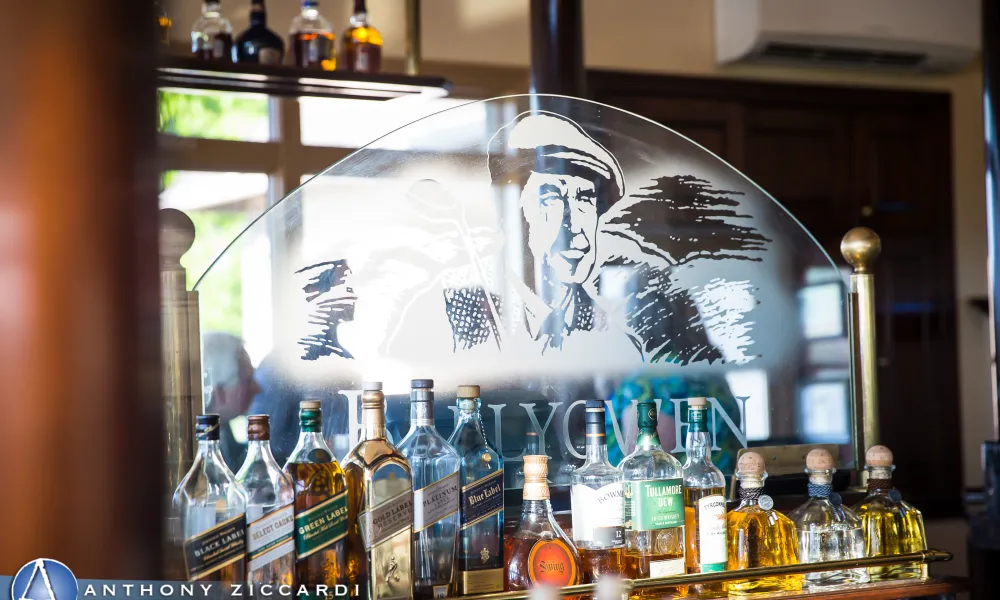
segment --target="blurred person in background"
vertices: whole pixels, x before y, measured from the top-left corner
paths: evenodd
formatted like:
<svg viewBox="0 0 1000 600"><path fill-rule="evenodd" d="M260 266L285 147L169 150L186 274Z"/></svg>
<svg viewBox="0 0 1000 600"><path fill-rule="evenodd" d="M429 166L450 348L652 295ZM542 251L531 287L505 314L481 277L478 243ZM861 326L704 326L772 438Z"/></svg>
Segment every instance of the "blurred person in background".
<svg viewBox="0 0 1000 600"><path fill-rule="evenodd" d="M220 415L220 445L226 463L234 473L242 466L247 449L246 420L237 418L246 415L252 399L261 391L254 377L254 368L240 338L228 333L218 332L208 332L203 337L202 357L207 380L211 387L205 406L206 413L216 413Z"/></svg>

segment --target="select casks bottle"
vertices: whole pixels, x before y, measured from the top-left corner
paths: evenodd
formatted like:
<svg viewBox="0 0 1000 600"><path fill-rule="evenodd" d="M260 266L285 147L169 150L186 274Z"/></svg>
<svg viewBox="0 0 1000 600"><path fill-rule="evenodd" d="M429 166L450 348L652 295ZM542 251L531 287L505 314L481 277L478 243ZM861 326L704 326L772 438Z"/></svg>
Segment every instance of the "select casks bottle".
<svg viewBox="0 0 1000 600"><path fill-rule="evenodd" d="M412 537L414 510L411 470L405 457L387 440L385 424L385 403L381 382L363 383L361 439L344 460L349 490L349 514L351 557L349 568L352 594L368 600L412 598Z"/></svg>
<svg viewBox="0 0 1000 600"><path fill-rule="evenodd" d="M711 436L707 429L708 402L706 398L688 398L688 430L685 446L687 455L683 470L686 554L686 569L688 573L718 572L726 569L727 559L727 531L725 489L725 480L720 470L711 461ZM699 584L691 587L698 593L722 592L726 586L719 584Z"/></svg>
<svg viewBox="0 0 1000 600"><path fill-rule="evenodd" d="M329 593L344 592L348 583L348 544L347 539L348 517L348 498L345 474L322 435L322 413L319 402L307 400L300 403L300 436L284 468L294 484L295 548L296 552L295 583L297 587L305 585L312 592L320 585L326 586Z"/></svg>
<svg viewBox="0 0 1000 600"><path fill-rule="evenodd" d="M461 490L460 523L457 570L458 593L462 595L499 592L504 590L503 554L504 470L502 457L486 436L480 413L480 387L475 385L459 386L457 396L458 414L456 428L448 441L458 452L461 460L459 470Z"/></svg>

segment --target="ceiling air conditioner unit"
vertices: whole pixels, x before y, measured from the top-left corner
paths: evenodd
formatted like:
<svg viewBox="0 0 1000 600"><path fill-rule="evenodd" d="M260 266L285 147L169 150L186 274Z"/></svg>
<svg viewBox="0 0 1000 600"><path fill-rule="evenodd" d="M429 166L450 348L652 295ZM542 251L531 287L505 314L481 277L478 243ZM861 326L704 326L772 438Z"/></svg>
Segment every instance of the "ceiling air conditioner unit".
<svg viewBox="0 0 1000 600"><path fill-rule="evenodd" d="M849 67L914 72L944 72L958 70L970 62L980 50L980 0L715 0L715 30L717 61L720 65L741 62L775 63L817 67Z"/></svg>

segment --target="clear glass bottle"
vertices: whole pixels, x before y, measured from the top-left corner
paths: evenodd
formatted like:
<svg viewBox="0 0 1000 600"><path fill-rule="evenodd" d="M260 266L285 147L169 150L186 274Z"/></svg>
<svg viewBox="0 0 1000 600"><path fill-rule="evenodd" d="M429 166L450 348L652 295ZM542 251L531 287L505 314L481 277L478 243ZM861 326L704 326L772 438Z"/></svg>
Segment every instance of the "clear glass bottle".
<svg viewBox="0 0 1000 600"><path fill-rule="evenodd" d="M864 541L860 519L850 509L843 505L839 494L832 491L832 482L835 471L833 456L825 449L818 448L810 451L806 458L809 500L788 514L795 525L799 543L799 558L801 562L808 563L854 559L864 557ZM853 583L866 583L869 579L866 568L810 573L805 575L805 586L839 585Z"/></svg>
<svg viewBox="0 0 1000 600"><path fill-rule="evenodd" d="M433 380L426 379L411 380L411 418L409 431L399 444L399 451L409 462L413 480L413 560L414 597L421 600L454 596L454 570L459 521L460 482L459 474L460 455L434 428L434 403Z"/></svg>
<svg viewBox="0 0 1000 600"><path fill-rule="evenodd" d="M739 458L736 475L739 480L740 506L727 514L727 570L780 566L798 563L798 543L795 526L790 519L773 508L773 499L763 494L764 482L767 476L763 456L753 451L745 453ZM731 581L728 585L729 594L746 594L762 592L793 591L802 589L802 575L795 574Z"/></svg>
<svg viewBox="0 0 1000 600"><path fill-rule="evenodd" d="M295 541L296 551L295 584L308 586L325 585L334 590L336 585L348 585L348 563L351 552L347 539L348 521L348 498L345 474L323 437L320 401L306 400L299 403L300 435L283 469L295 486Z"/></svg>
<svg viewBox="0 0 1000 600"><path fill-rule="evenodd" d="M348 454L344 464L349 492L349 540L352 550L349 565L351 594L369 600L412 598L412 564L413 496L411 471L407 459L386 439L385 418L385 403L381 382L365 382L363 386L361 440Z"/></svg>
<svg viewBox="0 0 1000 600"><path fill-rule="evenodd" d="M708 402L706 398L688 398L688 430L685 443L686 461L683 467L683 484L685 523L685 560L687 573L717 572L725 570L727 562L725 480L720 470L711 462L711 436L707 429ZM711 593L722 592L726 587L722 584L699 584L691 587L698 593Z"/></svg>
<svg viewBox="0 0 1000 600"><path fill-rule="evenodd" d="M504 470L502 457L486 436L480 413L480 387L475 385L459 386L457 396L458 414L456 427L448 441L460 455L460 479L461 493L459 541L456 579L458 595L499 592L504 590L503 546L504 490L503 482Z"/></svg>
<svg viewBox="0 0 1000 600"><path fill-rule="evenodd" d="M381 69L381 56L383 41L381 34L370 22L365 0L354 0L354 12L350 18L350 26L343 34L343 45L340 63L341 68L347 71L362 73L378 73Z"/></svg>
<svg viewBox="0 0 1000 600"><path fill-rule="evenodd" d="M192 52L195 57L204 60L210 60L233 61L232 49L233 45L231 22L221 14L221 5L219 0L208 0L202 4L202 14L192 27Z"/></svg>
<svg viewBox="0 0 1000 600"><path fill-rule="evenodd" d="M644 401L637 404L638 434L634 451L623 459L619 466L624 478L624 521L625 532L624 571L627 577L634 579L685 574L683 470L679 461L661 447L657 432L657 410L655 401Z"/></svg>
<svg viewBox="0 0 1000 600"><path fill-rule="evenodd" d="M608 462L605 425L605 406L603 400L587 400L585 417L586 437L586 462L574 471L571 480L572 526L573 540L579 554L585 583L594 583L604 574L621 573L624 542L623 473Z"/></svg>
<svg viewBox="0 0 1000 600"><path fill-rule="evenodd" d="M279 65L283 62L284 52L284 44L281 38L267 27L267 13L264 0L252 0L249 21L249 27L238 36L236 42L236 61L242 63L254 63L268 65Z"/></svg>
<svg viewBox="0 0 1000 600"><path fill-rule="evenodd" d="M504 539L505 581L505 591L525 590L537 586L552 586L558 588L582 583L582 571L577 550L555 520L551 509L547 479L547 457L543 455L526 455L524 459L525 481L523 491L522 515L515 531Z"/></svg>
<svg viewBox="0 0 1000 600"><path fill-rule="evenodd" d="M334 53L335 37L332 27L329 21L318 12L318 0L303 0L300 14L293 18L290 30L289 41L293 64L300 67L327 70L334 70L336 66L336 57Z"/></svg>
<svg viewBox="0 0 1000 600"><path fill-rule="evenodd" d="M256 586L267 584L275 586L292 585L295 562L294 525L294 485L288 476L283 472L271 453L269 419L267 415L251 415L248 419L248 447L245 461L235 478L247 494L247 583Z"/></svg>
<svg viewBox="0 0 1000 600"><path fill-rule="evenodd" d="M176 543L182 547L186 576L189 581L243 583L246 579L246 494L224 461L219 444L220 419L218 414L197 415L196 424L197 453L190 469L178 485L172 497L172 522L176 528L172 533Z"/></svg>
<svg viewBox="0 0 1000 600"><path fill-rule="evenodd" d="M891 475L894 469L892 452L885 446L877 445L867 449L865 469L868 473L868 495L853 508L862 522L866 556L882 556L919 552L927 549L923 519L920 511L902 500L900 493L892 484ZM876 567L869 567L868 571L872 581L927 577L926 564L911 564Z"/></svg>

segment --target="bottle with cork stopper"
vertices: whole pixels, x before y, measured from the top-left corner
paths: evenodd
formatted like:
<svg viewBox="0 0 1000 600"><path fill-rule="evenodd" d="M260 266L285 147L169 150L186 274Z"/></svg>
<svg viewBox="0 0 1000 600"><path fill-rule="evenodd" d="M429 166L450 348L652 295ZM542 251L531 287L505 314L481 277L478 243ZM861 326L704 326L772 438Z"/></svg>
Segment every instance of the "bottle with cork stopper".
<svg viewBox="0 0 1000 600"><path fill-rule="evenodd" d="M521 519L514 533L504 540L505 580L505 591L515 591L528 589L543 585L559 588L582 583L580 558L572 542L554 519L549 499L549 488L547 482L547 455L527 455L523 458L525 478Z"/></svg>
<svg viewBox="0 0 1000 600"><path fill-rule="evenodd" d="M727 570L735 570L748 568L780 566L799 563L798 546L794 525L790 519L773 508L773 500L764 493L764 481L767 476L764 459L758 452L746 451L739 457L736 476L739 481L740 506L727 514ZM730 594L743 594L800 590L802 586L802 575L784 575L732 581L728 587Z"/></svg>
<svg viewBox="0 0 1000 600"><path fill-rule="evenodd" d="M805 471L808 475L808 500L788 515L795 525L798 538L800 562L809 563L854 559L864 557L864 542L860 520L857 515L843 504L840 495L833 491L834 458L830 452L822 448L815 448L807 454ZM854 583L865 583L869 580L866 568L805 574L805 585L810 587Z"/></svg>
<svg viewBox="0 0 1000 600"><path fill-rule="evenodd" d="M727 556L725 479L720 470L713 464L711 454L712 439L707 427L708 400L703 397L688 398L688 430L685 443L686 461L683 467L683 493L685 524L685 564L687 573L719 572L726 569ZM724 592L726 585L719 583L693 584L692 589L696 594L705 595Z"/></svg>
<svg viewBox="0 0 1000 600"><path fill-rule="evenodd" d="M866 556L881 556L903 554L924 551L927 547L923 519L919 510L902 500L900 492L893 486L891 478L894 468L892 452L885 446L877 445L867 449L865 470L868 474L868 495L855 506L854 510L861 520ZM919 578L925 578L927 574L926 564L917 563L880 567L869 567L868 572L872 581Z"/></svg>

